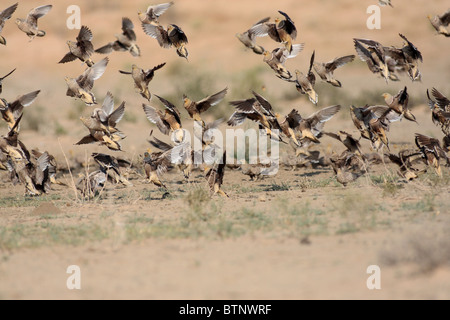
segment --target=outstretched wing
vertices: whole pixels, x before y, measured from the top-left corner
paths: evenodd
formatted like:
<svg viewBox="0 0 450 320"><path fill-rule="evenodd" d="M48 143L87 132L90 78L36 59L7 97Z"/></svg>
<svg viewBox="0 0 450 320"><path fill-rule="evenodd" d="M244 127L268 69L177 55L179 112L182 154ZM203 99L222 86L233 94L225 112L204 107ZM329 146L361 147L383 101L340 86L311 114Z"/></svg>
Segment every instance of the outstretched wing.
<svg viewBox="0 0 450 320"><path fill-rule="evenodd" d="M35 8L29 12L27 17L26 20L29 24L35 27L37 27L37 20L42 17L46 15L52 8L52 5L44 5Z"/></svg>

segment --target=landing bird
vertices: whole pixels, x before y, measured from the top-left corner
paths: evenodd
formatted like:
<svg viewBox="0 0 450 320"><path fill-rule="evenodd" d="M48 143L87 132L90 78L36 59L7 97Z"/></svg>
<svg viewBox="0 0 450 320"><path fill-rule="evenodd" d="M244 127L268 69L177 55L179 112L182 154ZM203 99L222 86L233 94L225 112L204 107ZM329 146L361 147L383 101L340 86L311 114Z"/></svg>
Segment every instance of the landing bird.
<svg viewBox="0 0 450 320"><path fill-rule="evenodd" d="M429 93L427 89L428 104L432 112L432 120L435 125L440 125L442 132L446 135L450 134L450 100L442 94L435 88L432 89L432 94L436 101L432 100Z"/></svg>
<svg viewBox="0 0 450 320"><path fill-rule="evenodd" d="M415 141L416 145L419 149L426 164L433 167L438 175L442 178L442 173L440 165L440 159L442 158L446 160L447 164L449 164L450 160L447 155L445 151L441 147L439 140L422 134L416 133L415 136Z"/></svg>
<svg viewBox="0 0 450 320"><path fill-rule="evenodd" d="M422 173L418 169L414 168L412 164L413 160L418 156L421 156L422 152L417 152L417 150L402 150L396 155L391 153L387 155L391 162L395 164L399 167L398 175L403 178L409 181L418 178L418 173Z"/></svg>
<svg viewBox="0 0 450 320"><path fill-rule="evenodd" d="M184 139L184 132L182 128L180 113L177 107L170 102L165 99L155 95L161 102L165 107L164 112L160 111L149 105L143 104L143 108L147 118L152 123L156 124L161 133L167 135L174 134L174 137L177 142L182 142Z"/></svg>
<svg viewBox="0 0 450 320"><path fill-rule="evenodd" d="M226 163L226 150L223 154L222 161L218 164L217 164L212 168L207 171L205 177L207 181L210 188L210 192L211 196L218 194L224 197L225 197L229 198L228 194L224 192L221 188L223 181Z"/></svg>
<svg viewBox="0 0 450 320"><path fill-rule="evenodd" d="M385 93L381 96L383 96L388 107L395 111L398 114L406 118L407 120L412 121L417 123L415 116L412 113L408 108L409 95L407 92L407 88L405 85L405 88L399 91L397 95L393 96L388 93Z"/></svg>
<svg viewBox="0 0 450 320"><path fill-rule="evenodd" d="M125 112L125 102L122 102L116 110L114 110L114 99L112 94L108 91L106 98L105 98L101 108L95 108L92 113L90 117L86 118L81 118L83 122L89 130L94 131L101 131L106 134L110 134L115 133L119 131L116 127L118 123L122 120Z"/></svg>
<svg viewBox="0 0 450 320"><path fill-rule="evenodd" d="M256 92L252 91L254 98L250 98L245 100L240 100L232 101L228 103L236 108L236 110L228 120L227 124L231 126L236 126L242 124L247 119L257 122L260 128L265 129L268 135L276 140L284 142L280 136L271 131L274 129L282 131L271 105L267 100Z"/></svg>
<svg viewBox="0 0 450 320"><path fill-rule="evenodd" d="M110 177L115 184L120 183L126 186L133 186L122 174L120 169L121 167L120 163L124 160L119 161L116 157L109 155L101 153L93 153L92 156L95 161L100 165L98 166L105 168L108 178ZM130 165L129 161L126 165Z"/></svg>
<svg viewBox="0 0 450 320"><path fill-rule="evenodd" d="M44 16L52 9L52 5L45 5L34 8L30 11L25 19L19 18L16 19L16 24L20 30L27 34L31 41L36 37L42 37L46 35L46 32L43 30L39 30L37 25L38 19Z"/></svg>

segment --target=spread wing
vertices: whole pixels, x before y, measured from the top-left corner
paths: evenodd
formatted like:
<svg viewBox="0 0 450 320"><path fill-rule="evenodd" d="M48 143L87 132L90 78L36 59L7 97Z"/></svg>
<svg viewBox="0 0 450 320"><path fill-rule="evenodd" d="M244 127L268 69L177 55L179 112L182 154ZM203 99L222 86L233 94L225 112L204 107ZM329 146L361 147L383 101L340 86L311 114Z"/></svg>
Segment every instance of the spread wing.
<svg viewBox="0 0 450 320"><path fill-rule="evenodd" d="M212 106L214 106L221 102L224 98L227 93L228 88L226 88L221 91L215 94L209 96L203 99L197 103L197 107L199 112L201 113L207 110Z"/></svg>
<svg viewBox="0 0 450 320"><path fill-rule="evenodd" d="M52 8L52 5L44 5L35 8L29 12L27 17L26 20L29 24L35 27L37 27L37 20L42 17L46 15Z"/></svg>
<svg viewBox="0 0 450 320"><path fill-rule="evenodd" d="M122 20L122 29L123 33L128 39L132 41L136 41L136 35L133 29L134 29L134 25L130 19L126 17L123 17Z"/></svg>
<svg viewBox="0 0 450 320"><path fill-rule="evenodd" d="M163 121L158 113L155 108L145 104L143 104L143 108L147 118L149 121L157 125L158 128L161 132L162 133L166 135L169 135L170 131L170 126L164 121Z"/></svg>

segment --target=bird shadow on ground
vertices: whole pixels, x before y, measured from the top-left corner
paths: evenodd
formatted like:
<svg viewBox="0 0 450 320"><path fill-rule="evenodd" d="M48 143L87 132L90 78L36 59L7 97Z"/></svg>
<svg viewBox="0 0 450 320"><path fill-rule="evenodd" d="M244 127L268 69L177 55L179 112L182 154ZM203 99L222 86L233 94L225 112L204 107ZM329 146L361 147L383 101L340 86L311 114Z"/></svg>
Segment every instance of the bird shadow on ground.
<svg viewBox="0 0 450 320"><path fill-rule="evenodd" d="M296 177L310 177L320 175L324 173L328 173L331 171L329 170L315 170L317 171L310 172L306 172L299 174L295 174Z"/></svg>

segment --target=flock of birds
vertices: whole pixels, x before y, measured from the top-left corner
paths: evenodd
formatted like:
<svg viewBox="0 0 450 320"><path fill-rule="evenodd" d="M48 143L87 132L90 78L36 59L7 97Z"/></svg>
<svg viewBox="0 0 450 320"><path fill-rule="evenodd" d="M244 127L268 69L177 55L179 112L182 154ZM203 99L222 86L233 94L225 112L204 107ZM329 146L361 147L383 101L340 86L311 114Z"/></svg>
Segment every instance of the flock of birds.
<svg viewBox="0 0 450 320"><path fill-rule="evenodd" d="M402 150L397 154L390 153L387 133L391 124L404 118L416 122L416 118L408 107L409 94L406 86L395 95L384 93L385 105L350 106L351 118L361 137L355 137L343 130L336 133L324 131L324 125L343 109L339 104L320 109L306 118L295 108L284 116L275 111L270 102L255 90L249 98L228 102L235 109L226 123L230 126L239 126L248 119L258 124L259 130L270 138L289 145L295 149L293 167L301 163L331 165L339 182L345 185L369 171L370 164L378 159L362 153L361 138L369 141L373 149L381 154L378 160L388 158L399 167L398 175L408 180L415 179L430 166L441 176L440 160L444 159L449 166L450 136L450 100L435 88L427 92L432 121L441 128L444 135L442 146L439 140L419 133L415 135L416 148ZM238 168L252 179L258 179L271 169L271 163L227 163L226 152L218 154L214 139L206 133L222 124L222 118L207 124L202 117L203 113L222 102L228 92L228 87L197 102L183 95L183 105L190 117L198 126L194 126L194 136L201 141L202 150L193 150L187 140L180 112L174 103L154 94L163 106L163 110L150 105L152 97L148 87L158 70L164 67L164 63L149 69L142 69L133 63L131 71L118 70L121 74L131 75L137 92L146 101L141 105L146 116L163 135L172 136L173 145L152 137L149 143L160 152L149 149L143 154L142 163L148 182L167 190L161 176L169 169L177 167L187 181L193 169L200 166L209 185L211 193L229 197L222 187L225 168ZM297 28L287 13L278 10L279 15L273 20L268 17L260 20L244 32L235 34L239 41L256 54L263 56L263 60L281 80L294 83L297 91L306 95L313 104L317 105L319 97L315 90L316 74L325 82L340 88L342 84L334 75L335 70L355 60L356 55L346 55L327 62L317 62L313 51L307 72L289 71L285 65L286 60L296 57L304 48L304 43L296 44ZM41 195L51 189L52 184L65 185L57 179L57 165L54 156L36 149L30 151L19 138L20 126L24 108L30 106L39 94L39 90L18 97L14 102L0 98L0 112L10 131L0 138L0 169L8 171L12 182L25 184L25 194L33 196ZM97 62L92 61L93 53L110 54L115 51L128 52L135 58L141 55L131 19L124 17L122 21L122 33L116 35L114 40L94 50L92 31L86 26L81 27L75 41L67 41L68 51L58 63L66 63L79 60L88 67L77 77L66 77L67 96L79 99L89 106L99 106L92 89L95 81L103 75L109 62L108 56ZM419 63L424 60L418 48L403 35L399 33L403 46L387 46L370 39L353 39L357 56L366 63L370 71L389 81L399 81L399 75L406 74L413 81L421 81ZM116 108L112 93L108 91L101 106L94 108L90 116L79 118L89 132L76 145L98 143L113 151L122 151L120 142L126 137L117 127L125 112L125 100ZM99 166L99 170L83 175L75 185L85 197L95 195L104 189L107 182L131 186L127 173L133 163L105 153L95 153L91 155ZM187 36L179 26L170 23L166 28L158 20L175 2L169 2L150 6L138 15L144 33L155 39L162 48L174 48L178 56L188 59ZM32 40L47 34L38 28L38 21L52 9L52 5L44 5L31 10L25 19L16 19L17 26ZM341 154L334 153L325 164L318 151L310 151L310 146L318 144L323 135L338 140L347 148ZM449 37L450 10L440 16L429 16L430 22L439 34ZM0 12L0 33L18 7L17 3ZM266 36L274 40L278 47L269 52L257 43L257 38ZM0 79L0 95L3 81L13 73L14 69ZM7 45L6 39L0 35L0 44ZM391 5L390 1L380 1L380 4ZM383 154L383 148L387 148L389 152ZM197 159L203 159L201 166Z"/></svg>

